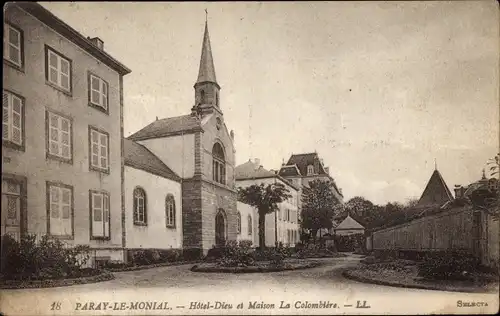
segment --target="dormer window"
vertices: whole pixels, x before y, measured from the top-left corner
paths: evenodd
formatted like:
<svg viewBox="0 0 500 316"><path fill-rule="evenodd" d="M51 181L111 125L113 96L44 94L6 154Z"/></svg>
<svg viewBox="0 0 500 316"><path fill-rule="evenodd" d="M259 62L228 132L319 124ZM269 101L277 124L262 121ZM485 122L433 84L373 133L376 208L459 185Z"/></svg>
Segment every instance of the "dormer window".
<svg viewBox="0 0 500 316"><path fill-rule="evenodd" d="M307 175L313 175L314 173L314 166L312 165L308 165L307 168Z"/></svg>

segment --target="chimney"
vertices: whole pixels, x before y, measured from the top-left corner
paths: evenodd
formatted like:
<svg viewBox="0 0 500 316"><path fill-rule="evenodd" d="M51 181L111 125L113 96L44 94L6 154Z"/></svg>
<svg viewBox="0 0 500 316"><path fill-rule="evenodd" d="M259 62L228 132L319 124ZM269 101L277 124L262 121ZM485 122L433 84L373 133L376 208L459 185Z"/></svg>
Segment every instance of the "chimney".
<svg viewBox="0 0 500 316"><path fill-rule="evenodd" d="M93 38L87 37L98 49L103 50L104 50L104 43L100 38L96 37Z"/></svg>
<svg viewBox="0 0 500 316"><path fill-rule="evenodd" d="M454 192L455 190L455 198L462 198L463 193L462 186L460 185L455 185Z"/></svg>
<svg viewBox="0 0 500 316"><path fill-rule="evenodd" d="M325 172L329 175L329 167L324 167Z"/></svg>
<svg viewBox="0 0 500 316"><path fill-rule="evenodd" d="M235 137L234 132L232 129L230 132L230 136L233 141L234 141L234 135Z"/></svg>
<svg viewBox="0 0 500 316"><path fill-rule="evenodd" d="M319 174L319 161L316 157L316 159L314 159L314 172L317 174Z"/></svg>

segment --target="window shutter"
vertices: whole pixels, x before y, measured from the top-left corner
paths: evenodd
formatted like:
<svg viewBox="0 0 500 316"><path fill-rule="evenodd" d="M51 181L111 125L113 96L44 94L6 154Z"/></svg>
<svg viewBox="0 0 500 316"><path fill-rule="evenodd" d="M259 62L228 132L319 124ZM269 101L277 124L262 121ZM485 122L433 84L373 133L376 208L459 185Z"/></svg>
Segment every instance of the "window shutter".
<svg viewBox="0 0 500 316"><path fill-rule="evenodd" d="M100 105L100 81L97 77L93 76L91 76L91 98L92 103L99 105Z"/></svg>
<svg viewBox="0 0 500 316"><path fill-rule="evenodd" d="M22 142L22 100L17 97L13 96L12 97L12 141L18 144L21 144Z"/></svg>
<svg viewBox="0 0 500 316"><path fill-rule="evenodd" d="M99 154L98 156L99 148L99 143L97 131L91 130L91 148L92 164L93 166L98 167L99 165Z"/></svg>
<svg viewBox="0 0 500 316"><path fill-rule="evenodd" d="M110 212L109 208L110 206L109 202L109 198L107 194L104 194L103 206L104 208L103 214L104 224L104 234L102 234L106 237L109 237L110 235L110 227L109 229L110 221Z"/></svg>
<svg viewBox="0 0 500 316"><path fill-rule="evenodd" d="M2 131L3 139L9 139L10 135L9 126L9 95L4 90L3 92L3 104L2 102L3 107L2 112L3 112L2 117L3 115L2 124Z"/></svg>
<svg viewBox="0 0 500 316"><path fill-rule="evenodd" d="M92 193L92 229L92 233L94 237L102 237L104 232L103 231L104 227L103 214L103 205L104 203L103 198L104 198L103 194L99 193Z"/></svg>
<svg viewBox="0 0 500 316"><path fill-rule="evenodd" d="M70 190L66 189L60 189L62 192L62 202L61 200L62 206L62 218L65 219L69 219L70 217L71 196L71 194Z"/></svg>
<svg viewBox="0 0 500 316"><path fill-rule="evenodd" d="M102 86L101 90L102 94L102 98L101 105L106 109L107 109L107 105L108 91L106 82L103 80L101 80L101 84Z"/></svg>
<svg viewBox="0 0 500 316"><path fill-rule="evenodd" d="M4 43L3 49L4 47L3 52L4 56L9 56L7 55L8 51L8 42L9 44L8 29L9 29L8 25L4 23L4 38L3 45Z"/></svg>

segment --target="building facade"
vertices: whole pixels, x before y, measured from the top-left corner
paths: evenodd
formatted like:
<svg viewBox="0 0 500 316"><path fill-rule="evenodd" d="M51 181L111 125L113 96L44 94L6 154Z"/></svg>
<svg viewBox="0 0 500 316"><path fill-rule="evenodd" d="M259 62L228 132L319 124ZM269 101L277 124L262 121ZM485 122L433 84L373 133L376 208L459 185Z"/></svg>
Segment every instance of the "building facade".
<svg viewBox="0 0 500 316"><path fill-rule="evenodd" d="M237 166L235 170L237 187L247 187L253 185L280 183L284 185L289 191L291 198L283 202L278 205L278 212L267 214L265 222L265 238L267 247L272 247L276 245L276 241L285 245L293 247L300 239L300 233L299 216L300 212L299 205L300 196L298 187L274 172L265 169L260 165L260 161L257 159ZM254 223L254 231L252 240L255 246L259 246L258 233L258 213L256 209L238 201L238 215L241 219L241 223ZM248 238L248 232L244 231L243 224L239 227L238 239L249 239L244 237L245 233ZM246 224L247 229L250 225Z"/></svg>
<svg viewBox="0 0 500 316"><path fill-rule="evenodd" d="M292 154L287 163L282 165L278 173L282 177L290 181L301 188L304 186L308 186L309 182L316 180L332 181L333 185L332 192L339 201L339 202L343 203L343 199L342 190L337 185L334 179L329 172L329 167L325 167L322 160L316 152L312 153Z"/></svg>
<svg viewBox="0 0 500 316"><path fill-rule="evenodd" d="M205 29L202 46L200 65L197 79L194 85L194 102L190 114L156 120L130 136L129 139L147 148L181 178L182 196L182 230L182 245L185 251L202 252L206 254L211 247L225 244L229 240L237 240L237 214L234 172L235 159L234 132L228 132L220 102L220 88L216 77L207 23Z"/></svg>
<svg viewBox="0 0 500 316"><path fill-rule="evenodd" d="M124 204L122 200L124 164L122 159L123 119L123 77L131 71L104 51L104 42L98 38L86 38L38 4L24 2L20 3L9 3L4 10L3 109L2 146L2 219L1 234L8 233L17 238L24 234L49 235L63 240L72 245L81 244L90 246L96 255L119 260L123 254L123 216Z"/></svg>
<svg viewBox="0 0 500 316"><path fill-rule="evenodd" d="M124 179L125 185L124 195L125 205L125 246L128 251L147 249L157 250L182 248L182 197L181 178L176 174L157 157L145 147L125 138L124 143L125 167Z"/></svg>

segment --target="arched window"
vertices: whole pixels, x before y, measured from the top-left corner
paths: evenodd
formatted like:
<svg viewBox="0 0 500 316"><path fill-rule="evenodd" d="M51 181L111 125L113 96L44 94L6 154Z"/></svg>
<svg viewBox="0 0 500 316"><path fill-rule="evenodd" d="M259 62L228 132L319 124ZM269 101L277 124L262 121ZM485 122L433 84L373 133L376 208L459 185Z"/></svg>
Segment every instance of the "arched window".
<svg viewBox="0 0 500 316"><path fill-rule="evenodd" d="M215 143L212 150L213 162L213 179L214 181L219 183L224 184L226 183L225 178L226 174L225 169L225 157L223 149L220 143Z"/></svg>
<svg viewBox="0 0 500 316"><path fill-rule="evenodd" d="M307 168L307 175L311 175L314 174L314 169L313 165L308 165Z"/></svg>
<svg viewBox="0 0 500 316"><path fill-rule="evenodd" d="M252 234L253 229L252 226L252 219L251 215L248 215L248 235L251 236Z"/></svg>
<svg viewBox="0 0 500 316"><path fill-rule="evenodd" d="M200 92L200 100L201 104L204 104L205 102L205 92L206 91L202 90Z"/></svg>
<svg viewBox="0 0 500 316"><path fill-rule="evenodd" d="M166 198L166 226L174 228L175 226L175 200L173 195L172 194L168 194Z"/></svg>
<svg viewBox="0 0 500 316"><path fill-rule="evenodd" d="M146 195L145 191L141 188L137 186L134 190L133 195L133 212L134 224L137 225L147 225L147 202Z"/></svg>
<svg viewBox="0 0 500 316"><path fill-rule="evenodd" d="M219 209L219 210L215 218L215 240L216 246L224 246L226 242L226 217L225 213L223 209Z"/></svg>
<svg viewBox="0 0 500 316"><path fill-rule="evenodd" d="M219 104L219 94L216 90L216 105L218 108Z"/></svg>
<svg viewBox="0 0 500 316"><path fill-rule="evenodd" d="M241 215L239 211L237 214L237 233L240 234L241 232Z"/></svg>

